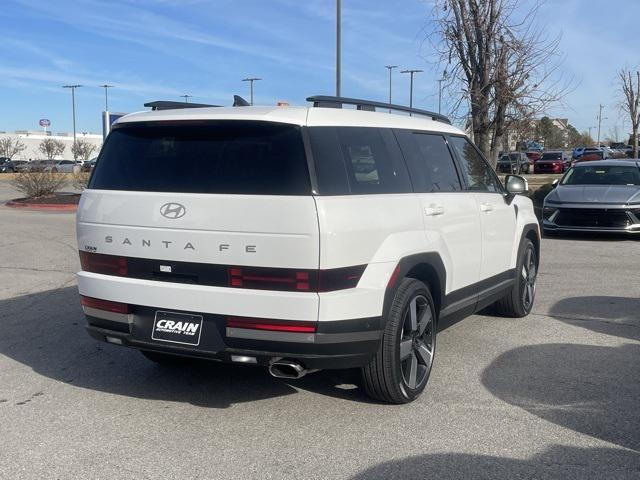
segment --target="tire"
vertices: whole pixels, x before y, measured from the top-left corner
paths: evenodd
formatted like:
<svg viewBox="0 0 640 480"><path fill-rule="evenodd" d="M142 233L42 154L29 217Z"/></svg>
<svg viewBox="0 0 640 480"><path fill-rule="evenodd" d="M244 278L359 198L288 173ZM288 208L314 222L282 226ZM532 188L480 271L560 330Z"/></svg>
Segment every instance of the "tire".
<svg viewBox="0 0 640 480"><path fill-rule="evenodd" d="M432 369L436 343L436 324L437 318L433 298L426 284L415 279L405 278L401 282L396 292L387 317L383 337L377 352L371 363L362 369L363 385L368 395L376 400L396 404L408 403L416 399L423 391L428 381Z"/></svg>
<svg viewBox="0 0 640 480"><path fill-rule="evenodd" d="M153 362L159 365L166 366L173 366L178 365L183 363L187 360L183 357L151 351L140 350L140 352L144 357Z"/></svg>
<svg viewBox="0 0 640 480"><path fill-rule="evenodd" d="M536 285L538 269L538 264L537 255L533 243L527 238L525 238L519 250L519 254L516 269L516 281L510 292L504 297L495 303L495 308L498 314L508 317L519 318L529 315L535 300Z"/></svg>

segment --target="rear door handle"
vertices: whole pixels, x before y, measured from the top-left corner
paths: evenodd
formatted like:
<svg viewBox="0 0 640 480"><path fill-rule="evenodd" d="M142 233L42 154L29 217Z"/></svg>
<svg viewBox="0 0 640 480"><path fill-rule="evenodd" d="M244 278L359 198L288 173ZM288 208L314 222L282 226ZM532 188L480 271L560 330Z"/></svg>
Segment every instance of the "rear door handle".
<svg viewBox="0 0 640 480"><path fill-rule="evenodd" d="M492 204L488 203L481 203L480 206L480 210L483 212L490 212L494 210L494 206Z"/></svg>
<svg viewBox="0 0 640 480"><path fill-rule="evenodd" d="M445 211L443 206L432 204L424 208L424 212L426 216L437 216L444 215Z"/></svg>

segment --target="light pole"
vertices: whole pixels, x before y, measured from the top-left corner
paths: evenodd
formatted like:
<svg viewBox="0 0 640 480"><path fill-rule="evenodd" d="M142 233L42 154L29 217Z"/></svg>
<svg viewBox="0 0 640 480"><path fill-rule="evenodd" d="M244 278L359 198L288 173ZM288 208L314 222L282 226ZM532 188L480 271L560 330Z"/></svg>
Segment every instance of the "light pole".
<svg viewBox="0 0 640 480"><path fill-rule="evenodd" d="M601 104L599 105L598 124L597 144L596 146L599 148L600 146L600 139L601 127L602 115L602 111L604 107L605 106Z"/></svg>
<svg viewBox="0 0 640 480"><path fill-rule="evenodd" d="M441 110L442 92L442 82L447 79L447 74L446 69L443 73L443 76L439 79L438 80L439 87L438 102L438 113L441 114Z"/></svg>
<svg viewBox="0 0 640 480"><path fill-rule="evenodd" d="M410 102L409 107L412 108L413 87L413 78L415 73L422 73L423 71L424 70L415 69L412 69L408 70L404 70L400 72L403 73L409 73L410 75ZM410 115L411 117L411 113L410 111Z"/></svg>
<svg viewBox="0 0 640 480"><path fill-rule="evenodd" d="M254 99L253 86L254 81L258 81L262 80L261 78L253 77L248 77L250 78L245 78L241 80L244 82L250 82L250 104L252 107L254 103Z"/></svg>
<svg viewBox="0 0 640 480"><path fill-rule="evenodd" d="M113 85L103 84L104 85L100 85L100 87L104 88L105 94L105 111L109 112L108 111L108 88L110 88L114 87Z"/></svg>
<svg viewBox="0 0 640 480"><path fill-rule="evenodd" d="M188 103L188 99L192 97L192 95L186 94L182 95L180 95L180 97L185 99L185 103Z"/></svg>
<svg viewBox="0 0 640 480"><path fill-rule="evenodd" d="M73 125L73 146L75 147L76 143L76 123L75 100L75 89L83 86L77 84L75 85L65 85L61 88L66 88L71 89L72 97L72 105ZM73 147L72 152L74 156L74 160L77 158L74 152L76 148Z"/></svg>
<svg viewBox="0 0 640 480"><path fill-rule="evenodd" d="M341 96L341 0L336 0L336 96L339 97Z"/></svg>
<svg viewBox="0 0 640 480"><path fill-rule="evenodd" d="M389 104L391 107L392 102L392 70L398 66L396 65L388 65L384 67L387 68L389 72ZM391 112L391 108L389 110L390 114Z"/></svg>
<svg viewBox="0 0 640 480"><path fill-rule="evenodd" d="M589 139L592 140L591 131L593 129L598 127L596 126L591 126L587 127L588 129L588 131Z"/></svg>

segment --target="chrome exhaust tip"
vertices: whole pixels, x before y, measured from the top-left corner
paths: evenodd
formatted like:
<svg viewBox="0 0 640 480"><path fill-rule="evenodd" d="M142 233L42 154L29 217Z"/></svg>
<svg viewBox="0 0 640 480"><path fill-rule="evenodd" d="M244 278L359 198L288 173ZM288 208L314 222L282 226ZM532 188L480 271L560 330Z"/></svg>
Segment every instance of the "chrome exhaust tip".
<svg viewBox="0 0 640 480"><path fill-rule="evenodd" d="M288 360L277 360L270 364L269 369L269 373L276 378L295 379L299 379L305 376L309 371L296 362Z"/></svg>

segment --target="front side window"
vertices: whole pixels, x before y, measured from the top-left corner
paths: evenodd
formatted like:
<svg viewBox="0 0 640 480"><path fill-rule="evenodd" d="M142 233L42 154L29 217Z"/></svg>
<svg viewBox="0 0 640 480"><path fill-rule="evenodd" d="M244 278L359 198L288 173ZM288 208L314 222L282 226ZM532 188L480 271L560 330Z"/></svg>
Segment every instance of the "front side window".
<svg viewBox="0 0 640 480"><path fill-rule="evenodd" d="M463 175L467 183L469 190L487 192L501 192L499 185L490 168L469 140L463 137L450 137L450 143L455 149L460 160Z"/></svg>
<svg viewBox="0 0 640 480"><path fill-rule="evenodd" d="M399 129L396 133L401 146L402 151L410 171L416 192L445 192L460 191L462 187L450 152L445 140L442 135L413 132Z"/></svg>

